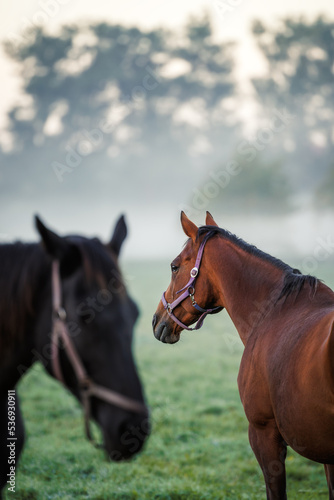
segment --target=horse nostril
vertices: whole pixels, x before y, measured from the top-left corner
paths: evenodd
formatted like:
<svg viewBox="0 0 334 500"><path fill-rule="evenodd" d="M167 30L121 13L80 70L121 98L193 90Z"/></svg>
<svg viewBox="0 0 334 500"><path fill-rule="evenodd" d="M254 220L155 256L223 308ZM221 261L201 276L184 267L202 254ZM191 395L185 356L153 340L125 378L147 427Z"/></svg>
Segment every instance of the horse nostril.
<svg viewBox="0 0 334 500"><path fill-rule="evenodd" d="M155 313L152 320L152 326L154 330L157 323L157 316Z"/></svg>

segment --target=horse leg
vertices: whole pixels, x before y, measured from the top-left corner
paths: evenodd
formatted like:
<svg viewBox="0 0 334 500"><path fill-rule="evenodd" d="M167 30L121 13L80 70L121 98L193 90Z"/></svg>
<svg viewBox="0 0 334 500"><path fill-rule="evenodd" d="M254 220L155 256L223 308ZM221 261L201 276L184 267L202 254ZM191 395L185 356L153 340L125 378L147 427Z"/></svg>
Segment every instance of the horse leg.
<svg viewBox="0 0 334 500"><path fill-rule="evenodd" d="M271 422L261 427L249 424L249 440L254 453L262 470L266 485L267 500L286 500L286 479L285 470L286 448L286 444L278 430L275 421Z"/></svg>
<svg viewBox="0 0 334 500"><path fill-rule="evenodd" d="M14 421L15 425L15 431L13 436L10 435L8 431L13 432L14 427L9 426L10 421L9 416L8 396L7 395L0 397L0 499L3 488L7 485L7 489L13 486L8 482L10 479L9 473L14 471L16 478L18 461L22 450L24 442L24 426L22 416L20 409L18 396L15 394L15 406L10 407L11 411L15 413ZM14 490L10 490L16 492L16 480Z"/></svg>
<svg viewBox="0 0 334 500"><path fill-rule="evenodd" d="M326 464L324 465L326 476L329 492L329 500L334 500L334 465L328 464Z"/></svg>

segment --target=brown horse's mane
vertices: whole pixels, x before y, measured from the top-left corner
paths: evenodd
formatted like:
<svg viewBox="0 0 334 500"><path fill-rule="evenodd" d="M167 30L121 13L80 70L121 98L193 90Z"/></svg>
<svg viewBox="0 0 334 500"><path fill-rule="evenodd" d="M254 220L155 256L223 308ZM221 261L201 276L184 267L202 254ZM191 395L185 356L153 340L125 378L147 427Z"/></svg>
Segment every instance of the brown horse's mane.
<svg viewBox="0 0 334 500"><path fill-rule="evenodd" d="M306 284L311 288L311 294L313 297L317 289L319 279L310 275L304 275L297 269L293 268L281 260L266 253L259 249L255 246L248 243L234 234L225 229L214 226L202 226L198 229L197 240L203 235L209 233L213 235L217 234L230 241L251 255L253 255L271 264L285 273L283 287L277 301L283 298L287 298L291 293L299 294Z"/></svg>

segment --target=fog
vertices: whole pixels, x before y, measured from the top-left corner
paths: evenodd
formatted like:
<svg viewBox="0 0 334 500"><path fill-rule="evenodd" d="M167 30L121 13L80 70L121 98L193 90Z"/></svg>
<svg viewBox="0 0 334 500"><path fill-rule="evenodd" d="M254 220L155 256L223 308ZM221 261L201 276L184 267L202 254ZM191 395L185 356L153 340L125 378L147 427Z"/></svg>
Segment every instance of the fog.
<svg viewBox="0 0 334 500"><path fill-rule="evenodd" d="M129 228L129 236L123 256L130 259L173 259L186 239L179 222L181 209L199 225L204 223L206 209L211 212L219 225L278 257L292 256L305 272L313 272L305 258L319 258L319 244L327 248L328 258L332 257L334 165L333 152L334 57L333 53L334 7L310 12L308 3L298 12L293 1L283 20L273 10L271 17L255 1L253 9L242 5L232 7L226 0L224 15L221 2L213 2L206 10L182 11L174 24L168 18L164 27L158 15L155 24L125 17L124 9L116 15L86 17L72 6L67 17L65 6L55 20L50 16L37 27L32 3L26 31L19 22L14 31L3 30L3 68L15 68L16 77L10 100L2 107L0 149L0 241L37 240L32 215L39 214L46 224L61 234L78 233L107 240L119 215L125 213ZM8 89L8 81L4 77L3 88ZM227 35L222 36L225 22Z"/></svg>

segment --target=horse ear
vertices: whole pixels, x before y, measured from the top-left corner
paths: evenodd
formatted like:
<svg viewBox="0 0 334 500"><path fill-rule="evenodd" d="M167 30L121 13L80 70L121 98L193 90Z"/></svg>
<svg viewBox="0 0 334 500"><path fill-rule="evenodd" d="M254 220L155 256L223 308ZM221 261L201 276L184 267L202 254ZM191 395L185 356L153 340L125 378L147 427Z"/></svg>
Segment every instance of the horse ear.
<svg viewBox="0 0 334 500"><path fill-rule="evenodd" d="M123 243L127 235L127 226L126 224L124 215L121 215L115 226L114 232L110 242L108 246L116 255L118 257Z"/></svg>
<svg viewBox="0 0 334 500"><path fill-rule="evenodd" d="M74 272L80 265L82 261L81 253L78 247L66 240L66 238L61 237L46 227L37 215L35 217L35 225L42 239L43 246L47 253L54 259L60 260L60 271L62 276L68 276Z"/></svg>
<svg viewBox="0 0 334 500"><path fill-rule="evenodd" d="M198 228L186 215L182 210L181 213L181 223L183 230L188 237L195 241L197 236Z"/></svg>
<svg viewBox="0 0 334 500"><path fill-rule="evenodd" d="M206 225L213 226L219 227L218 226L218 225L215 221L210 213L210 212L207 211L206 214Z"/></svg>

